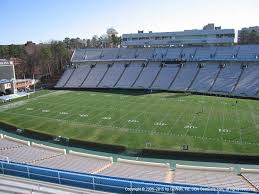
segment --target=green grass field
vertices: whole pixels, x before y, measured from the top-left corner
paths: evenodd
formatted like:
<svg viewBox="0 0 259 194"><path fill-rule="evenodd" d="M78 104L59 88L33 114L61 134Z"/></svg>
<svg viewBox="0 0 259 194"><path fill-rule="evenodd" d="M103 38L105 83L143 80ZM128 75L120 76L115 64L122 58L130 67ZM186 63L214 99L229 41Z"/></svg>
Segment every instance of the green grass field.
<svg viewBox="0 0 259 194"><path fill-rule="evenodd" d="M69 91L42 91L26 99L26 98L6 104L0 104L0 121L12 124L20 128L25 128L66 137L84 140L104 143L125 145L131 148L145 148L146 146L157 149L176 150L181 150L183 144L189 144L189 151L236 153L247 153L259 155L259 103L255 100L239 99L194 95L188 95L177 93L161 93L145 94L142 92L131 91L125 92L117 92Z"/></svg>

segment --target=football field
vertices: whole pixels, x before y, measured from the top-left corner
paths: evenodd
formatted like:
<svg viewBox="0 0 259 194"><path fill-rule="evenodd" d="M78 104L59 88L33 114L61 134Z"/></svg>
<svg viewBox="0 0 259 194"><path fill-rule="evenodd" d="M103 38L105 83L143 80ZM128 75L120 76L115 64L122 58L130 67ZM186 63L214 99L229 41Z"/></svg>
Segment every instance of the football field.
<svg viewBox="0 0 259 194"><path fill-rule="evenodd" d="M130 148L150 148L170 150L181 150L183 145L188 145L190 151L235 153L247 153L259 155L259 100L254 100L227 98L211 96L192 95L188 95L180 93L164 93L166 92L148 94L141 91L47 91L41 91L33 95L28 99L26 98L6 104L4 103L0 104L0 121L14 125L20 128L24 128L65 137L89 141L111 144L125 145Z"/></svg>

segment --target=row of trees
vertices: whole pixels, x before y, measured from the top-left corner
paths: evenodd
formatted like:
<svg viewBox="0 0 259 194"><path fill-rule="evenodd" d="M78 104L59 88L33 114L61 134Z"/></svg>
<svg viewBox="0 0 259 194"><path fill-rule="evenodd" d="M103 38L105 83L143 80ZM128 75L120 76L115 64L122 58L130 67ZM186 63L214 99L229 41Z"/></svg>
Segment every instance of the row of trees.
<svg viewBox="0 0 259 194"><path fill-rule="evenodd" d="M50 76L61 71L65 65L69 63L70 58L72 50L67 49L65 44L61 41L53 41L47 44L42 44L36 45L32 43L24 45L16 45L0 46L0 58L10 59L15 62L16 75L18 78L27 77L32 77L34 74L37 78L41 78L43 76Z"/></svg>
<svg viewBox="0 0 259 194"><path fill-rule="evenodd" d="M257 34L256 30L246 31L247 30L243 30L239 32L239 38L238 43L241 44L259 44L259 36Z"/></svg>
<svg viewBox="0 0 259 194"><path fill-rule="evenodd" d="M112 29L108 29L106 34L99 37L95 35L90 39L70 38L66 38L62 41L53 41L45 43L37 44L28 41L25 45L6 45L0 46L0 58L11 59L15 61L16 67L16 73L18 78L28 77L32 77L34 74L36 78L46 77L50 77L57 74L61 73L65 66L70 63L70 59L74 49L79 48L101 48L118 47L121 42L121 38L117 34L116 30Z"/></svg>

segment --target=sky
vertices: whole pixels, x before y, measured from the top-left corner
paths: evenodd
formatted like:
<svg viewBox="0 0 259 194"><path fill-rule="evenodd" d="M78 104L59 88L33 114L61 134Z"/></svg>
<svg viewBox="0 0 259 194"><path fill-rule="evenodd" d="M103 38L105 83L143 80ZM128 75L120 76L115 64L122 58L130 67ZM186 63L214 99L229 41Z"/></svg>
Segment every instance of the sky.
<svg viewBox="0 0 259 194"><path fill-rule="evenodd" d="M243 27L255 26L259 26L259 0L0 0L0 45L7 44L23 44L27 41L32 41L37 43L46 42L53 40L63 40L65 37L74 38L78 37L82 38L90 38L94 35L101 35L105 34L108 28L113 27L121 34L126 33L133 33L139 30L158 32L173 31L179 31L191 29L200 29L208 23L212 23L223 28L239 30Z"/></svg>

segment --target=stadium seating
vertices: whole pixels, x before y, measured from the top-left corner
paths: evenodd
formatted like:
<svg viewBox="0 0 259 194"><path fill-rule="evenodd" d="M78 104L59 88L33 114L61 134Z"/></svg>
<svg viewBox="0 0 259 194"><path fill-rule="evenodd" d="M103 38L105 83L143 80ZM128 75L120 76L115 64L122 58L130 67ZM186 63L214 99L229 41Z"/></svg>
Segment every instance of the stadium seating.
<svg viewBox="0 0 259 194"><path fill-rule="evenodd" d="M138 48L137 51L136 55L136 59L143 59L145 60L153 58L153 54L155 49L153 48Z"/></svg>
<svg viewBox="0 0 259 194"><path fill-rule="evenodd" d="M164 58L167 60L175 60L180 59L181 51L182 53L182 48L168 48L166 55Z"/></svg>
<svg viewBox="0 0 259 194"><path fill-rule="evenodd" d="M241 168L241 175L251 184L256 188L259 190L259 170L257 169L247 169Z"/></svg>
<svg viewBox="0 0 259 194"><path fill-rule="evenodd" d="M71 76L75 69L73 68L70 68L66 69L66 70L59 81L58 82L55 87L57 88L64 87Z"/></svg>
<svg viewBox="0 0 259 194"><path fill-rule="evenodd" d="M96 88L105 75L108 70L108 64L106 63L99 63L92 67L92 68L86 79L84 81L81 86L83 88Z"/></svg>
<svg viewBox="0 0 259 194"><path fill-rule="evenodd" d="M86 78L91 69L89 64L84 64L86 65L81 65L76 68L70 78L67 82L64 87L67 88L76 88L80 87L83 82Z"/></svg>
<svg viewBox="0 0 259 194"><path fill-rule="evenodd" d="M183 49L181 53L181 58L184 60L193 60L195 56L197 49L196 47L189 47L191 48L186 47L184 48Z"/></svg>
<svg viewBox="0 0 259 194"><path fill-rule="evenodd" d="M195 185L200 185L214 187L233 189L237 189L237 188L245 190L245 189L254 190L255 190L254 187L245 180L244 180L242 176L236 175L231 168L206 167L188 166L182 165L176 165L176 169L173 175L173 182L176 183Z"/></svg>
<svg viewBox="0 0 259 194"><path fill-rule="evenodd" d="M153 58L157 60L161 60L165 57L168 50L167 48L157 48L154 50L153 57Z"/></svg>
<svg viewBox="0 0 259 194"><path fill-rule="evenodd" d="M101 57L99 57L103 60L109 60L118 59L119 57L119 49L115 48L110 48L106 49L103 49L102 54L101 52Z"/></svg>
<svg viewBox="0 0 259 194"><path fill-rule="evenodd" d="M71 60L74 61L81 61L85 59L85 55L86 49L77 49L76 52L73 53L72 58Z"/></svg>
<svg viewBox="0 0 259 194"><path fill-rule="evenodd" d="M208 64L204 64L204 66L202 66L199 73L193 83L189 90L192 91L200 92L204 92L204 93L208 92L215 80L220 69L218 65L217 64L209 63Z"/></svg>
<svg viewBox="0 0 259 194"><path fill-rule="evenodd" d="M197 48L197 50L195 56L194 55L195 60L209 60L213 59L213 58L215 55L216 51L216 47L201 47Z"/></svg>
<svg viewBox="0 0 259 194"><path fill-rule="evenodd" d="M169 89L169 90L178 91L186 91L189 87L196 75L199 70L199 68L197 68L198 64L196 63L187 63L182 66L180 71L175 80Z"/></svg>
<svg viewBox="0 0 259 194"><path fill-rule="evenodd" d="M74 66L67 69L56 85L55 88L113 88L136 89L148 89L178 91L185 91L214 94L239 96L259 98L258 92L259 85L258 81L259 69L259 46L255 45L236 45L238 46L204 47L187 47L155 48L127 48L77 49L72 56L71 61Z"/></svg>
<svg viewBox="0 0 259 194"><path fill-rule="evenodd" d="M87 49L84 54L83 59L86 60L99 60L101 58L102 50L98 49Z"/></svg>
<svg viewBox="0 0 259 194"><path fill-rule="evenodd" d="M41 148L34 146L22 146L17 148L11 149L0 150L0 155L3 156L7 157L12 161L22 163L34 163L32 162L43 160L57 156L62 155L63 153L59 151L55 151L50 149Z"/></svg>
<svg viewBox="0 0 259 194"><path fill-rule="evenodd" d="M60 155L56 157L49 158L48 160L41 160L34 163L35 165L59 169L68 170L76 172L95 173L110 166L112 163L112 158L106 157L97 156L93 155L80 153L71 151L70 150L69 154L64 155Z"/></svg>
<svg viewBox="0 0 259 194"><path fill-rule="evenodd" d="M94 182L101 184L112 184L109 186L127 186L131 180L138 185L137 181L144 181L145 185L149 181L160 184L167 183L171 183L189 187L197 187L206 186L214 188L230 189L250 191L257 191L259 188L259 171L254 169L241 169L241 175L237 175L232 168L204 167L180 165L176 164L176 169L172 170L169 164L165 163L154 163L141 161L127 160L118 158L114 163L112 157L100 156L70 151L66 154L66 150L33 143L6 136L0 135L0 162L5 162L5 165L1 164L0 172L6 174L24 177L27 177L27 173L32 174L28 177L31 179L46 181L56 183L60 183L75 186L86 184L83 188L91 188L91 176L97 176ZM0 188L4 188L7 183L0 180ZM25 168L20 163L25 163L30 165ZM65 170L58 174L54 170ZM113 182L109 179L119 179ZM59 179L53 178L57 175ZM20 185L23 190L25 186ZM109 188L106 186L104 191ZM18 162L17 165L12 162ZM89 176L84 178L81 176ZM123 182L124 180L129 182ZM14 189L18 191L16 187Z"/></svg>
<svg viewBox="0 0 259 194"><path fill-rule="evenodd" d="M144 68L142 63L136 62L134 63L132 63L127 66L123 74L116 85L114 86L117 88L131 88L132 86L135 82L138 77L143 69Z"/></svg>
<svg viewBox="0 0 259 194"><path fill-rule="evenodd" d="M219 92L228 93L232 92L232 91L240 76L242 72L241 64L237 64L239 63L235 64L228 64L222 67L222 69L213 86L211 90L215 92Z"/></svg>
<svg viewBox="0 0 259 194"><path fill-rule="evenodd" d="M100 83L98 87L101 88L113 88L118 81L122 75L125 69L125 65L123 63L117 62L119 63L115 63L110 67L109 67L108 71L105 76Z"/></svg>
<svg viewBox="0 0 259 194"><path fill-rule="evenodd" d="M25 141L18 141L15 139L8 137L4 137L6 138L1 137L0 142L0 149L1 151L4 150L12 149L22 147L28 145L29 145L29 143Z"/></svg>
<svg viewBox="0 0 259 194"><path fill-rule="evenodd" d="M242 45L239 49L237 56L237 59L244 60L255 60L257 55L259 55L259 46L257 45ZM259 59L258 60L259 62Z"/></svg>
<svg viewBox="0 0 259 194"><path fill-rule="evenodd" d="M162 90L167 90L177 74L177 73L180 69L180 65L178 64L165 64L165 66L163 66L157 77L151 87L151 89Z"/></svg>
<svg viewBox="0 0 259 194"><path fill-rule="evenodd" d="M218 47L216 48L215 59L218 60L229 60L234 59L238 52L239 47Z"/></svg>
<svg viewBox="0 0 259 194"><path fill-rule="evenodd" d="M139 88L143 89L147 89L150 88L150 87L158 74L161 68L161 64L158 62L150 62L144 67L142 71L132 88L139 89Z"/></svg>
<svg viewBox="0 0 259 194"><path fill-rule="evenodd" d="M119 51L118 55L119 57L119 59L126 59L130 60L135 58L136 57L137 49L132 48L132 49L121 48Z"/></svg>
<svg viewBox="0 0 259 194"><path fill-rule="evenodd" d="M258 96L257 91L259 88L259 69L258 65L252 64L245 67L243 74L240 79L234 91L235 94L239 96Z"/></svg>
<svg viewBox="0 0 259 194"><path fill-rule="evenodd" d="M162 164L145 162L126 160L122 159L118 159L118 162L114 163L108 168L106 168L98 173L98 174L108 176L136 179L143 180L155 181L164 182L169 182L168 178L170 175L170 168L169 164Z"/></svg>

